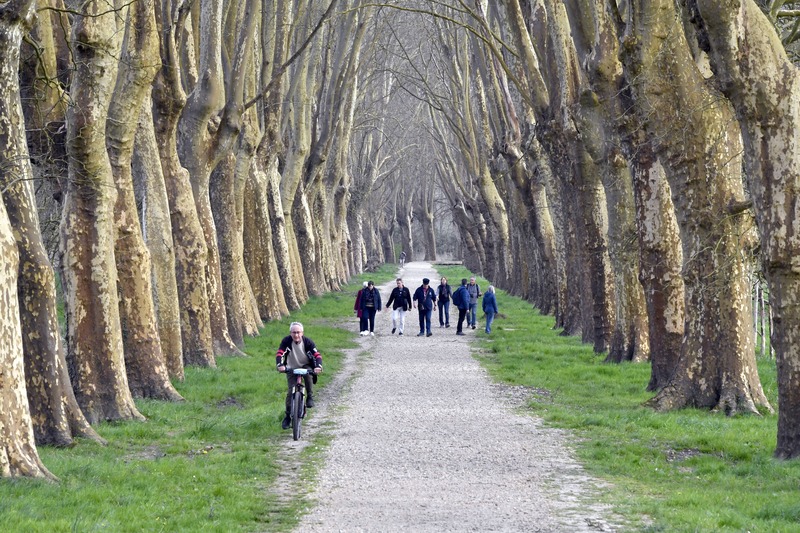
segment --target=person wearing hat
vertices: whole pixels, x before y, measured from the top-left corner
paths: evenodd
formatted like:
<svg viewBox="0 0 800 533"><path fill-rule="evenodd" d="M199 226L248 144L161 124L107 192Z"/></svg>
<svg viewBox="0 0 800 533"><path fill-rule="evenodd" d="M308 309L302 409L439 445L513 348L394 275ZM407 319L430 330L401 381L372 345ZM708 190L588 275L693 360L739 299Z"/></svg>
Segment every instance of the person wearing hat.
<svg viewBox="0 0 800 533"><path fill-rule="evenodd" d="M429 286L430 279L423 277L422 284L415 292L413 297L414 307L418 309L419 316L420 330L418 336L432 336L431 329L431 321L432 313L436 308L436 295L434 289Z"/></svg>

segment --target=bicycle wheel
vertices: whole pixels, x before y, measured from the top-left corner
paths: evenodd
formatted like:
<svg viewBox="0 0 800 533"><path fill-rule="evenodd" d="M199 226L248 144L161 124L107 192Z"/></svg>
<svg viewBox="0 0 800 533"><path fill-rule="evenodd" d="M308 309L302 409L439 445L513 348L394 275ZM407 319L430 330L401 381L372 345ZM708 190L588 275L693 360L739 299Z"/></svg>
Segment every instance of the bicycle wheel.
<svg viewBox="0 0 800 533"><path fill-rule="evenodd" d="M304 399L302 391L295 391L292 403L292 421L293 439L298 440L301 435L301 426L304 407Z"/></svg>

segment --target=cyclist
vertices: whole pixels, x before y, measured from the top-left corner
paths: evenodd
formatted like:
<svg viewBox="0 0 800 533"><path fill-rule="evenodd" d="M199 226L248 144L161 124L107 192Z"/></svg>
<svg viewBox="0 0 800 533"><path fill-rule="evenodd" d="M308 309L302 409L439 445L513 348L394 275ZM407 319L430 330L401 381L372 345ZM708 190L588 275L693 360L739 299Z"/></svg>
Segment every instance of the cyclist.
<svg viewBox="0 0 800 533"><path fill-rule="evenodd" d="M287 366L292 369L299 368L313 369L314 377L310 374L304 376L306 392L306 408L314 407L312 392L312 382L316 382L316 374L322 373L322 358L313 340L303 335L304 329L302 323L292 322L290 326L290 335L283 338L276 354L276 361L277 371L282 373L286 371ZM285 416L282 422L282 429L288 429L291 425L290 411L291 407L291 394L296 378L293 374L287 372L287 380L288 388L285 405Z"/></svg>

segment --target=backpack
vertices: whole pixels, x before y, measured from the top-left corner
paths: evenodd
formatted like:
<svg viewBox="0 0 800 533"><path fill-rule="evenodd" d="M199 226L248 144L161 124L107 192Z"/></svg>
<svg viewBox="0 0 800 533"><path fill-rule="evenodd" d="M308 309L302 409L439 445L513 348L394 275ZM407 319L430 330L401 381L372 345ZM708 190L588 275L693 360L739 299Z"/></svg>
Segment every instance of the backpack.
<svg viewBox="0 0 800 533"><path fill-rule="evenodd" d="M460 309L464 309L468 307L468 302L465 302L464 299L466 295L466 288L462 285L453 293L452 297L452 301L455 306Z"/></svg>

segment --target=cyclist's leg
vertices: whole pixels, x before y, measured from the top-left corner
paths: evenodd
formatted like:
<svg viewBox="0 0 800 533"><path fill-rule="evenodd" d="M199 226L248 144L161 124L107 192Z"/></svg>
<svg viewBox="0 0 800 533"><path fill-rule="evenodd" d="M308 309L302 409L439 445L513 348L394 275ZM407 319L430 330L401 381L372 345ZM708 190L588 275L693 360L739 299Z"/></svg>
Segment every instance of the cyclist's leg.
<svg viewBox="0 0 800 533"><path fill-rule="evenodd" d="M303 376L304 380L306 404L310 401L313 401L313 378L309 373Z"/></svg>

